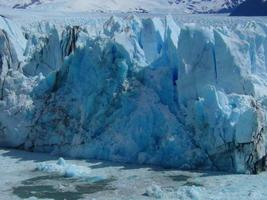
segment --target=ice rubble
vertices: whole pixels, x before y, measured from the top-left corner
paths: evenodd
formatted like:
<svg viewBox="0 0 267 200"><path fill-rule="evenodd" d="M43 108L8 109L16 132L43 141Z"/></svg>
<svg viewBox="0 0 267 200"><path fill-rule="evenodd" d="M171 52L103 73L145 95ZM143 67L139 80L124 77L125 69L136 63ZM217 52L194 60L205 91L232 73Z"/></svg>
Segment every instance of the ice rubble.
<svg viewBox="0 0 267 200"><path fill-rule="evenodd" d="M231 29L226 26L217 27L192 24L177 25L170 15L164 19L156 18L141 19L132 16L124 18L111 17L97 34L92 35L87 27L69 26L61 30L50 24L39 23L38 31L24 33L11 22L1 18L1 69L0 132L1 136L0 145L5 146L20 147L31 150L78 157L103 159L124 162L146 163L188 169L214 169L245 173L249 172L254 173L264 169L266 156L266 128L267 90L266 73L267 43L266 38L267 26L261 23L251 22ZM22 47L24 54L20 53L18 46ZM19 33L19 38L13 35Z"/></svg>
<svg viewBox="0 0 267 200"><path fill-rule="evenodd" d="M90 169L91 168L75 165L71 164L67 164L67 163L63 158L59 158L57 162L55 163L46 163L48 162L38 163L37 166L37 170L44 172L49 173L60 175L66 177L83 178L87 178L89 177L91 172Z"/></svg>
<svg viewBox="0 0 267 200"><path fill-rule="evenodd" d="M155 184L150 186L146 189L145 195L156 199L162 199L164 196L164 194L162 190L158 185Z"/></svg>

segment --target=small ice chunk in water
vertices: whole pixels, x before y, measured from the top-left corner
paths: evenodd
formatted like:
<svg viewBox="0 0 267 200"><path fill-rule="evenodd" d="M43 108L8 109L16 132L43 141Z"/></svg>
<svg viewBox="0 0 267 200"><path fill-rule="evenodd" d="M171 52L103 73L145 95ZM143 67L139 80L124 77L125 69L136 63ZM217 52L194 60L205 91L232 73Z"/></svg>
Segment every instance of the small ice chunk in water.
<svg viewBox="0 0 267 200"><path fill-rule="evenodd" d="M45 162L39 163L37 165L37 170L48 173L52 173L60 175L67 177L76 177L81 178L79 177L85 178L90 176L91 170L89 167L75 165L73 164L68 164L63 158L59 158L59 160L55 163L49 163Z"/></svg>
<svg viewBox="0 0 267 200"><path fill-rule="evenodd" d="M155 199L159 199L163 198L163 192L160 186L156 185L151 185L153 186L148 187L146 190L145 194L150 197L157 198Z"/></svg>
<svg viewBox="0 0 267 200"><path fill-rule="evenodd" d="M57 162L57 164L61 166L65 166L66 164L66 162L61 156Z"/></svg>

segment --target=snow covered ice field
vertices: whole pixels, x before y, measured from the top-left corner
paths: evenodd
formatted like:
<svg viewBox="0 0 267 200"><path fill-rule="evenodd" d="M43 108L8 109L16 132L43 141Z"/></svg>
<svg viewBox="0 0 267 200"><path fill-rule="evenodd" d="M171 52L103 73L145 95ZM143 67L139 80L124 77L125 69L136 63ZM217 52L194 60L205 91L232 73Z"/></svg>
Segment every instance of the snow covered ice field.
<svg viewBox="0 0 267 200"><path fill-rule="evenodd" d="M4 180L0 183L1 199L126 199L179 199L184 200L267 199L267 173L259 173L266 169L267 132L266 128L267 112L267 18L234 18L223 15L168 15L164 13L148 14L111 13L67 12L63 11L17 10L0 8L0 146L4 148L13 148L21 150L0 149L0 177ZM159 167L173 168L168 170Z"/></svg>

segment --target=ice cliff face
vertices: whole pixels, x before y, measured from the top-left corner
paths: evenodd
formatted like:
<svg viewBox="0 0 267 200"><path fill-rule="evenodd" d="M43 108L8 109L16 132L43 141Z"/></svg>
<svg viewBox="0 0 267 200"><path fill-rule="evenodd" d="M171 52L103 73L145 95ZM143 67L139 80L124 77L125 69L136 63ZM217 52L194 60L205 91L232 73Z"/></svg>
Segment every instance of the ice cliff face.
<svg viewBox="0 0 267 200"><path fill-rule="evenodd" d="M248 172L255 173L265 168L266 153L267 69L267 27L263 24L253 22L230 29L226 27L204 27L191 24L177 25L171 17L162 20L157 18L140 19L135 17L119 18L111 17L97 34L92 34L90 28L74 26L60 29L50 24L40 24L36 32L23 32L7 19L1 18L0 47L1 68L0 119L0 146L18 147L30 150L79 157L103 159L123 162L144 163L188 169L212 169L239 172L243 173Z"/></svg>

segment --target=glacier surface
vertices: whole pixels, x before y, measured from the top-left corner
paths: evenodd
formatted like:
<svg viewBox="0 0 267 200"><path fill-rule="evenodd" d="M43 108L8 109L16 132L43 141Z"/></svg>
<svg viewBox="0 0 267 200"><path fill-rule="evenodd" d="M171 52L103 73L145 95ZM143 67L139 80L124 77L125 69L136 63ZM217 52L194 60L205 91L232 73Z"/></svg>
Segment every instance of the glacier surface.
<svg viewBox="0 0 267 200"><path fill-rule="evenodd" d="M11 0L0 0L0 7L6 9L10 8L20 10L32 10L45 12L49 11L56 12L95 12L95 13L100 12L104 13L105 12L112 13L119 12L154 13L162 12L167 13L171 12L174 13L179 13L183 14L188 13L229 13L240 4L246 0L183 0L148 0L144 1L140 0L132 0L131 2L123 0L117 0L107 1L103 2L102 0L75 0L77 1L69 0Z"/></svg>
<svg viewBox="0 0 267 200"><path fill-rule="evenodd" d="M266 168L266 161L267 65L267 25L259 21L251 21L232 27L225 25L202 25L194 23L178 23L170 16L163 18L152 17L140 18L134 16L120 17L114 16L104 22L100 28L89 26L59 26L55 24L42 22L30 28L22 28L7 18L0 16L0 145L59 155L145 164L150 164L183 169L209 169L245 173L256 173Z"/></svg>

